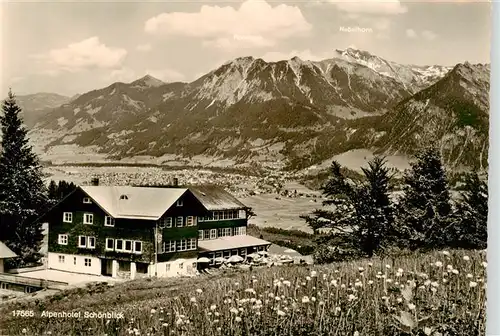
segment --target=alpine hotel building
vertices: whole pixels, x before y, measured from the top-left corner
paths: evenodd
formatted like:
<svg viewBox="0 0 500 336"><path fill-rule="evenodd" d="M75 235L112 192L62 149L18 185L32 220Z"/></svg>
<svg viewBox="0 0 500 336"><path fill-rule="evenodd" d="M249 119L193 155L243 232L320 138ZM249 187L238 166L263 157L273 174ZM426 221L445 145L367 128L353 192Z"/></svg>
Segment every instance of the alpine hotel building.
<svg viewBox="0 0 500 336"><path fill-rule="evenodd" d="M160 277L195 274L197 267L197 259L202 256L210 259L209 265L217 265L216 257L226 257L237 254L243 257L250 253L267 249L271 243L245 234L248 220L248 208L226 191L216 186L201 186L185 188L178 187L166 188L115 186L81 186L58 203L40 219L49 225L48 248L48 269L133 279L139 277L156 276Z"/></svg>

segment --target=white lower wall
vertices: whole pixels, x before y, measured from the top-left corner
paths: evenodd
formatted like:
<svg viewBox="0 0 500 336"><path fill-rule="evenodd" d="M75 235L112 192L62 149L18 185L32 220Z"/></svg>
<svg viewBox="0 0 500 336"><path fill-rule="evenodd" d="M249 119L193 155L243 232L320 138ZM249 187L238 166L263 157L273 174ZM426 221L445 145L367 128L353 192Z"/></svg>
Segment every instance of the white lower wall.
<svg viewBox="0 0 500 336"><path fill-rule="evenodd" d="M192 265L197 262L197 258L182 258L182 259L167 261L169 262L161 262L155 265L151 265L152 270L154 275L155 270L157 270L157 277L166 277L185 276L196 275L196 267Z"/></svg>
<svg viewBox="0 0 500 336"><path fill-rule="evenodd" d="M99 258L88 256L65 254L50 252L48 255L48 268L50 269L73 272L78 273L98 275L102 274L101 273L101 261ZM90 266L85 266L85 259L90 259ZM59 256L64 256L64 261L62 262L60 261ZM76 265L75 262L75 257L76 259Z"/></svg>

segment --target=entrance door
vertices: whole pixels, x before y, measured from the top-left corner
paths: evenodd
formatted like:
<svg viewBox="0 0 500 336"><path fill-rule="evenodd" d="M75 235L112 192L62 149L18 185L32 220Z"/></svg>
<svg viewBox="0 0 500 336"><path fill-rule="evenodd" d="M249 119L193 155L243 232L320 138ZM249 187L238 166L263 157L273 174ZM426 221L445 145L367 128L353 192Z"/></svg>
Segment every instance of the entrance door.
<svg viewBox="0 0 500 336"><path fill-rule="evenodd" d="M110 259L101 259L101 275L108 276L112 276L112 260Z"/></svg>

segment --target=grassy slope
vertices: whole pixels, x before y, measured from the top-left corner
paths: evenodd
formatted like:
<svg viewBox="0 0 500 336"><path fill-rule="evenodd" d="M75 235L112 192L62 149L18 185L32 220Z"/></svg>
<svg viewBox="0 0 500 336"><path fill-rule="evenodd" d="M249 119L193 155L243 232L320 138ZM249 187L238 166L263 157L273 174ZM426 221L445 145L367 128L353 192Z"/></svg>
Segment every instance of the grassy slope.
<svg viewBox="0 0 500 336"><path fill-rule="evenodd" d="M202 276L191 279L159 279L131 281L108 288L101 286L89 289L71 290L61 295L35 303L16 303L0 307L0 324L8 335L19 335L24 327L27 335L46 335L48 331L53 335L198 335L352 335L357 331L360 335L417 335L416 329L431 328L444 334L471 336L484 334L485 314L484 265L485 253L469 251L470 261L463 260L464 251L452 251L450 257L437 252L422 255L416 254L388 260L366 260L357 262L319 266L294 266L258 269L251 271L214 276ZM77 319L51 319L36 317L43 311L61 311L124 312L125 320ZM34 311L36 316L31 318L12 317L10 312L15 309L29 309ZM414 325L413 334L401 332L410 329L404 325ZM446 272L446 265L451 265L458 273ZM432 264L437 261L443 262L442 268ZM400 322L395 318L401 314L406 315ZM415 317L423 320L417 327ZM469 287L472 280L478 286ZM412 303L417 307L410 309Z"/></svg>

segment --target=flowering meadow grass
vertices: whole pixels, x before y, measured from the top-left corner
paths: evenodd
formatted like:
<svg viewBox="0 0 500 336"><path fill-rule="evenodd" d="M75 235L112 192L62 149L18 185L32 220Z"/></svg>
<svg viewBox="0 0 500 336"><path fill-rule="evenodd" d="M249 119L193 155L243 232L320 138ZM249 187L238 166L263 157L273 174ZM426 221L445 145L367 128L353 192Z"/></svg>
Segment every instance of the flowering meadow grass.
<svg viewBox="0 0 500 336"><path fill-rule="evenodd" d="M110 286L103 285L71 290L64 294L36 302L7 304L0 306L0 325L6 335L173 335L197 336L228 335L345 335L353 336L402 335L426 335L430 336L461 335L472 336L485 334L485 310L486 264L484 251L442 251L423 254L413 254L392 259L373 259L356 262L316 266L288 266L260 269L217 276L202 276L191 279L143 279ZM54 312L63 311L124 312L124 319L44 318L39 315L43 310ZM34 310L35 317L13 317L11 311L17 309Z"/></svg>

